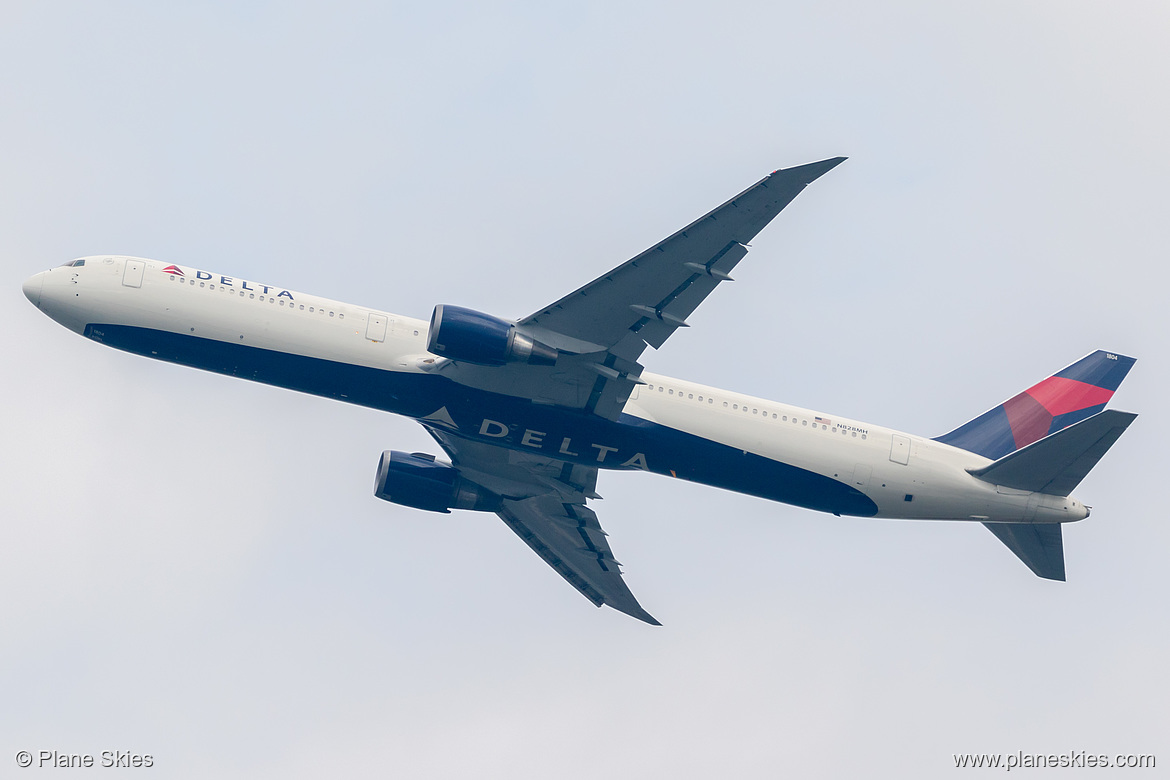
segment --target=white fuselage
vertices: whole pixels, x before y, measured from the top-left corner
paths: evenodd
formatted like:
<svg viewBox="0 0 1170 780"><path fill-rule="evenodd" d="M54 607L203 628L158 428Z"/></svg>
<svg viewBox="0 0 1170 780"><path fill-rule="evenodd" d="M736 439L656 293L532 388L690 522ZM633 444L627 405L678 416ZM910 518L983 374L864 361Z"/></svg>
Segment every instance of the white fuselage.
<svg viewBox="0 0 1170 780"><path fill-rule="evenodd" d="M452 422L460 433L516 450L537 450L558 458L569 454L603 468L639 468L828 511L837 506L808 497L823 484L857 499L840 512L881 517L1016 522L1064 522L1082 519L1088 512L1077 500L1000 487L973 477L967 470L989 465L988 458L932 440L853 420L645 372L624 409L623 420L581 428L580 417L492 394L484 394L482 408L468 408ZM84 259L83 266L63 266L37 275L24 284L26 295L54 320L95 340L141 354L423 418L436 411L422 392L411 389L438 379L431 372L436 358L426 351L428 322L227 276L140 258L97 256ZM745 458L743 468L727 462L722 468L705 460ZM790 478L792 490L768 483ZM497 438L501 425L510 430Z"/></svg>

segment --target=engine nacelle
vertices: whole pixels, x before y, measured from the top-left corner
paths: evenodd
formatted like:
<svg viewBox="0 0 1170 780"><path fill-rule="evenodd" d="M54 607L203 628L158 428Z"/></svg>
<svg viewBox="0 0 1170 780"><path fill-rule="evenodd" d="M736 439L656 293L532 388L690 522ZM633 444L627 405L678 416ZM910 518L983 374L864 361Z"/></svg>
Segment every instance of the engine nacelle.
<svg viewBox="0 0 1170 780"><path fill-rule="evenodd" d="M500 497L462 477L459 469L428 454L384 451L378 466L375 484L375 494L378 498L410 507L446 513L453 508L492 511L499 505Z"/></svg>
<svg viewBox="0 0 1170 780"><path fill-rule="evenodd" d="M510 362L523 362L534 365L554 365L557 358L557 350L534 339L520 331L513 323L466 308L441 304L435 306L430 323L427 350L433 354L454 360L489 366L501 366Z"/></svg>

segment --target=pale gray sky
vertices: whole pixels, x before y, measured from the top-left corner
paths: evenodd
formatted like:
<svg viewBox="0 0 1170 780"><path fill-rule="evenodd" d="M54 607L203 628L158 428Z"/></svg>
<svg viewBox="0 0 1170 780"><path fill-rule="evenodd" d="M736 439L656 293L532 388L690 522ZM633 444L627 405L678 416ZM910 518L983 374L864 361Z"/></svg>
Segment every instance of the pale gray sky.
<svg viewBox="0 0 1170 780"><path fill-rule="evenodd" d="M952 771L954 752L1154 753L1170 766L1165 485L1167 357L1166 278L1170 12L1163 3L654 3L210 4L0 2L0 326L4 327L3 520L0 525L0 763L7 777L17 750L150 752L154 777L598 777L778 776L935 778ZM204 267L422 318L441 301L521 317L636 254L774 169L841 154L852 158L812 186L759 237L736 277L692 317L693 327L644 359L648 369L935 436L1096 348L1140 359L1112 405L1142 415L1077 492L1095 509L1091 520L1066 529L1067 584L1040 581L981 527L841 519L643 474L603 474L597 509L632 589L664 628L591 607L490 514L429 515L375 500L370 485L382 449L435 449L420 427L405 419L125 355L79 338L39 314L19 292L24 277L82 254L127 253Z"/></svg>

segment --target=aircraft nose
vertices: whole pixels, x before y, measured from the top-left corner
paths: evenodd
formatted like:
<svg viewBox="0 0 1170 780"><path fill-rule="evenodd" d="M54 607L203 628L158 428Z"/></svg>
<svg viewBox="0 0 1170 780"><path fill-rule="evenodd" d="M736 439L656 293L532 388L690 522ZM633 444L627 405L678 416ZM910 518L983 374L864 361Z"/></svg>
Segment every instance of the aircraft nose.
<svg viewBox="0 0 1170 780"><path fill-rule="evenodd" d="M25 295L33 304L39 308L43 283L43 272L31 277L24 282L22 288Z"/></svg>

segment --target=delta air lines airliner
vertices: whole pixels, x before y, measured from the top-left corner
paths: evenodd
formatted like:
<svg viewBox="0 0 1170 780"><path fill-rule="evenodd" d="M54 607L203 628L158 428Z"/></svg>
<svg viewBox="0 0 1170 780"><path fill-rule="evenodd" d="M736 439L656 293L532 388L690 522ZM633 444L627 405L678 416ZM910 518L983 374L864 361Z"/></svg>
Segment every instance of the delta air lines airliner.
<svg viewBox="0 0 1170 780"><path fill-rule="evenodd" d="M428 322L185 265L119 255L88 256L33 276L24 283L25 296L50 318L94 341L132 353L405 415L420 422L447 456L386 450L376 467L375 496L415 509L442 512L458 509L493 512L560 575L593 602L657 625L629 591L596 515L588 506L603 468L647 471L838 515L966 521L984 525L1041 578L1065 579L1061 525L1088 517L1090 509L1069 495L1137 415L1104 408L1135 361L1117 353L1096 351L945 435L930 438L651 373L639 362L647 346L659 349L706 297L726 281L754 238L802 189L845 159L836 158L774 172L710 213L585 286L517 321L451 305L436 305Z"/></svg>

